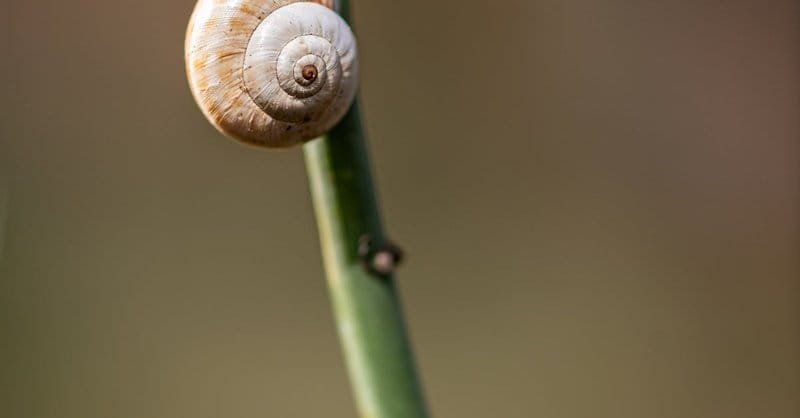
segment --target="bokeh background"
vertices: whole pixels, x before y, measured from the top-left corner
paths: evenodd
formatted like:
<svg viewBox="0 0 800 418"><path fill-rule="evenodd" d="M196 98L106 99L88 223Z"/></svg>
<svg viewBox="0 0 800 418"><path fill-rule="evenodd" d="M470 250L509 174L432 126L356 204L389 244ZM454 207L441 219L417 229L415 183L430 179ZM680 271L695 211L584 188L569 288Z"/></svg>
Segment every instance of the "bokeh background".
<svg viewBox="0 0 800 418"><path fill-rule="evenodd" d="M362 59L361 98L388 231L410 254L398 278L431 410L436 417L793 418L800 416L799 105L800 5L795 1L491 1L353 0L353 10ZM0 416L12 418L213 417L355 417L327 298L301 151L261 152L225 140L206 122L190 96L183 70L183 37L193 1L44 1L7 3L0 14L4 79L0 126L2 153L0 306Z"/></svg>

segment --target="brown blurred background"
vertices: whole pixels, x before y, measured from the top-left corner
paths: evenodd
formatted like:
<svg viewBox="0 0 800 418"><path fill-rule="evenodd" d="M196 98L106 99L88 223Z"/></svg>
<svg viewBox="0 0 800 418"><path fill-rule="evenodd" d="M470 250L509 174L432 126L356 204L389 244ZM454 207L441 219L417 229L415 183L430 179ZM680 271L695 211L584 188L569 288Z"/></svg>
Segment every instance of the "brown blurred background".
<svg viewBox="0 0 800 418"><path fill-rule="evenodd" d="M799 156L800 6L796 1L492 1L352 0L362 59L361 97L388 230L411 255L398 278L431 409L436 417L793 418L800 416ZM327 299L301 151L261 152L225 140L206 122L190 96L183 70L183 36L193 1L47 1L6 3L0 15L5 80L0 115L2 158L0 232L4 237L0 276L0 416L12 418L253 417L355 417Z"/></svg>

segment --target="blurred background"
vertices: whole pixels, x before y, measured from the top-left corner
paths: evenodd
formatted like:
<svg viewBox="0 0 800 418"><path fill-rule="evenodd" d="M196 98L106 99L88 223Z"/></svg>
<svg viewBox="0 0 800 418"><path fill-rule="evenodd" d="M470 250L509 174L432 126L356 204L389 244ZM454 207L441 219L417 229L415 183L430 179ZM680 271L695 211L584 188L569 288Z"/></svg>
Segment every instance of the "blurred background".
<svg viewBox="0 0 800 418"><path fill-rule="evenodd" d="M398 275L409 325L432 413L437 417L792 418L800 416L800 240L799 213L800 7L796 1L492 1L352 0L362 59L361 98L387 228L410 256ZM209 417L355 417L327 296L301 151L261 152L224 139L207 123L192 100L184 75L182 41L194 1L65 1L9 2L0 13L4 82L0 118L0 249L0 416L12 418Z"/></svg>

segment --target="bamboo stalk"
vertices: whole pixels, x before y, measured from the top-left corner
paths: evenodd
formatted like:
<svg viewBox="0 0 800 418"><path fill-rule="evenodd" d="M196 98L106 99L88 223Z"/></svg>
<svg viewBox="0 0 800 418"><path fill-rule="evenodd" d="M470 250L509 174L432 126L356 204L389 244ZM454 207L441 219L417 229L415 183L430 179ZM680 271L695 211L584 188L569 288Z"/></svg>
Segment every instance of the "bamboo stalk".
<svg viewBox="0 0 800 418"><path fill-rule="evenodd" d="M359 239L368 235L373 243L383 243L385 239L371 177L368 156L357 103L354 103L346 116L328 135L305 144L304 150L313 203L317 220L325 269L336 322L358 410L362 418L426 418L427 414L415 369L396 288L392 275L380 277L367 271L359 254ZM339 12L347 19L348 15L347 0L341 0Z"/></svg>

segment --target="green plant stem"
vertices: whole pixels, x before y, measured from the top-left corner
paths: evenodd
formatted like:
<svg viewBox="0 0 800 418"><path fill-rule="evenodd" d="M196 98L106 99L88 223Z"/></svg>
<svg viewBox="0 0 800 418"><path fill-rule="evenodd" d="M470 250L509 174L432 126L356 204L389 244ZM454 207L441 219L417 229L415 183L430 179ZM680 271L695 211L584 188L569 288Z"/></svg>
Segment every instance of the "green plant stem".
<svg viewBox="0 0 800 418"><path fill-rule="evenodd" d="M393 277L377 277L367 272L358 254L359 239L366 234L376 243L384 242L384 235L371 177L368 157L357 104L354 104L342 121L326 136L307 143L304 147L307 169L319 232L324 263L337 327L358 409L362 418L426 418L427 414L416 374L399 300ZM346 16L348 4L344 1L340 11Z"/></svg>

